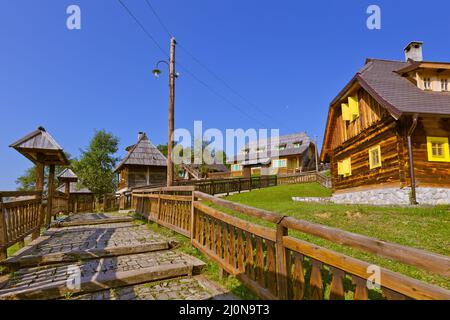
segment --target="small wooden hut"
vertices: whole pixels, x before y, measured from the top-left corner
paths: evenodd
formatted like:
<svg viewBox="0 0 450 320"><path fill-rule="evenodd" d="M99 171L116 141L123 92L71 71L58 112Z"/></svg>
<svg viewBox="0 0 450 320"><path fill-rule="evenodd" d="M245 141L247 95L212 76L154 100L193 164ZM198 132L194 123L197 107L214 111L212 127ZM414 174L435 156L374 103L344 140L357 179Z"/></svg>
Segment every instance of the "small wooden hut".
<svg viewBox="0 0 450 320"><path fill-rule="evenodd" d="M139 133L137 143L126 148L127 154L117 167L115 171L119 174L119 180L118 193L123 193L131 190L131 189L148 185L166 184L167 164L167 159L151 142L145 133L141 132Z"/></svg>
<svg viewBox="0 0 450 320"><path fill-rule="evenodd" d="M61 185L57 188L57 192L64 193L68 198L68 205L67 212L69 213L92 212L94 208L95 196L92 191L87 188L83 186L78 182L78 178L76 174L70 169L66 167L58 176L58 180Z"/></svg>

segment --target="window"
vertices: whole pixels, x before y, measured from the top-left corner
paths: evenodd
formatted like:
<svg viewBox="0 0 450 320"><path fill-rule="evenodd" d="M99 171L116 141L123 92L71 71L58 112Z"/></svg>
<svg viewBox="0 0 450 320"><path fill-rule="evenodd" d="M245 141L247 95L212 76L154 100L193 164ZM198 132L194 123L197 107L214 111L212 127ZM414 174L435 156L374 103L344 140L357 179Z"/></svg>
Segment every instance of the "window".
<svg viewBox="0 0 450 320"><path fill-rule="evenodd" d="M258 148L257 151L257 153L263 153L265 150L265 148Z"/></svg>
<svg viewBox="0 0 450 320"><path fill-rule="evenodd" d="M277 146L277 150L282 151L286 149L286 144L281 144L283 145L279 145Z"/></svg>
<svg viewBox="0 0 450 320"><path fill-rule="evenodd" d="M448 79L441 79L441 90L444 91L449 91L448 88Z"/></svg>
<svg viewBox="0 0 450 320"><path fill-rule="evenodd" d="M272 163L272 167L275 168L280 168L285 167L287 166L287 162L286 159L280 159L276 160L273 160Z"/></svg>
<svg viewBox="0 0 450 320"><path fill-rule="evenodd" d="M351 171L351 158L347 158L343 160L338 162L338 175L341 175L345 177L351 176L352 172Z"/></svg>
<svg viewBox="0 0 450 320"><path fill-rule="evenodd" d="M241 165L237 164L235 164L231 166L231 171L241 171L242 169L241 170Z"/></svg>
<svg viewBox="0 0 450 320"><path fill-rule="evenodd" d="M244 149L243 152L246 156L247 155L250 153L250 149Z"/></svg>
<svg viewBox="0 0 450 320"><path fill-rule="evenodd" d="M369 149L369 161L370 169L373 169L378 168L382 166L381 161L381 150L380 145L378 145L374 147Z"/></svg>
<svg viewBox="0 0 450 320"><path fill-rule="evenodd" d="M428 159L429 161L440 162L450 162L449 140L448 137L427 137L427 147Z"/></svg>
<svg viewBox="0 0 450 320"><path fill-rule="evenodd" d="M293 144L294 148L300 148L302 144L302 141L298 142L296 142Z"/></svg>
<svg viewBox="0 0 450 320"><path fill-rule="evenodd" d="M424 89L426 90L430 90L432 89L431 84L431 78L427 77L429 78L424 78Z"/></svg>

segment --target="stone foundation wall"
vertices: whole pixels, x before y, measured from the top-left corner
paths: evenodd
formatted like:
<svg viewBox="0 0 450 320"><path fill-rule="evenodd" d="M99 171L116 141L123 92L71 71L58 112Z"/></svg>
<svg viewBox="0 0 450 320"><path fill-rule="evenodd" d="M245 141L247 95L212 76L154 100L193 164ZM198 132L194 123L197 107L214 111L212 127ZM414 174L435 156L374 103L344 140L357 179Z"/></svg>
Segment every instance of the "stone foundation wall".
<svg viewBox="0 0 450 320"><path fill-rule="evenodd" d="M397 188L387 188L385 189L377 189L339 194L333 195L331 199L332 202L340 204L361 204L384 205L410 205L410 188L405 188L401 189ZM450 204L450 189L444 188L420 188L419 186L416 190L417 203L422 204L435 205Z"/></svg>

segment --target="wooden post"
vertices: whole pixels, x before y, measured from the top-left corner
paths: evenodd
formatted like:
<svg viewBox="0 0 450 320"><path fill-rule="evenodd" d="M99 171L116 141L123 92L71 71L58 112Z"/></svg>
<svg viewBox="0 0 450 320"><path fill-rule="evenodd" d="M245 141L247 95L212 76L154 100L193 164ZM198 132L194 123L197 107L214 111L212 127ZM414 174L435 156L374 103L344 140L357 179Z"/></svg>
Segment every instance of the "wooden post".
<svg viewBox="0 0 450 320"><path fill-rule="evenodd" d="M161 191L158 191L158 195L157 210L157 221L158 223L160 219L161 207ZM149 218L150 216L151 212L150 214L149 212Z"/></svg>
<svg viewBox="0 0 450 320"><path fill-rule="evenodd" d="M49 168L48 187L47 211L46 218L46 225L50 227L51 219L53 202L54 190L54 183L55 169L55 165L51 164Z"/></svg>
<svg viewBox="0 0 450 320"><path fill-rule="evenodd" d="M219 268L219 276L220 280L223 280L229 277L229 273L224 269L223 268Z"/></svg>
<svg viewBox="0 0 450 320"><path fill-rule="evenodd" d="M168 128L168 145L167 168L167 186L169 187L173 185L174 172L174 168L172 159L173 149L174 120L174 112L175 90L175 80L176 76L175 71L175 48L176 42L174 37L172 37L171 40L170 54L169 71L169 105Z"/></svg>
<svg viewBox="0 0 450 320"><path fill-rule="evenodd" d="M43 200L44 178L44 171L45 167L42 153L37 155L38 161L35 166L36 182L35 187L36 191L40 191L41 193L41 199ZM39 222L37 230L32 234L32 238L33 240L39 237L40 233L40 227L44 224L45 216L44 207L41 201L41 204L39 210Z"/></svg>
<svg viewBox="0 0 450 320"><path fill-rule="evenodd" d="M0 261L7 259L7 249L6 245L7 241L6 226L5 218L3 210L2 198L0 195Z"/></svg>
<svg viewBox="0 0 450 320"><path fill-rule="evenodd" d="M191 214L190 229L190 233L191 243L194 238L195 224L194 225L195 217L195 209L194 205L196 200L195 193L196 192L192 191L191 206Z"/></svg>
<svg viewBox="0 0 450 320"><path fill-rule="evenodd" d="M239 182L239 186L238 193L241 193L241 187L242 189L241 182L241 178L238 178Z"/></svg>
<svg viewBox="0 0 450 320"><path fill-rule="evenodd" d="M288 266L287 259L286 250L283 244L283 237L288 235L288 229L280 225L281 220L277 223L276 234L276 269L277 279L278 297L282 300L288 300L288 275L287 264Z"/></svg>

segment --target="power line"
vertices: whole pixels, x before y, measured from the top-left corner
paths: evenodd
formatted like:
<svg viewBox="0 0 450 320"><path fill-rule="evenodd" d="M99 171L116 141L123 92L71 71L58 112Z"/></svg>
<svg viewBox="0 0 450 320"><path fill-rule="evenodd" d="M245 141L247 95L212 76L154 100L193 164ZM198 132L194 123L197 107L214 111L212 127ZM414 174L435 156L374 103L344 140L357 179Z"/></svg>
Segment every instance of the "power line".
<svg viewBox="0 0 450 320"><path fill-rule="evenodd" d="M242 113L250 119L259 123L265 127L266 125L260 121L254 118L230 100L215 90L209 85L198 77L191 71L186 67L178 63L176 64L181 67L194 79L201 84L215 95L229 104L234 108ZM118 0L122 6L139 26L142 30L152 41L160 50L163 54L168 56L168 54L162 47L145 27L139 20L132 12L122 1L123 0ZM154 14L157 16L156 12L153 8L148 1L146 1L149 5L149 7L153 9ZM172 33L168 32L169 36ZM162 21L159 22L163 25ZM168 31L166 27L166 31Z"/></svg>
<svg viewBox="0 0 450 320"><path fill-rule="evenodd" d="M220 82L233 93L266 117L271 120L273 120L274 116L267 113L261 108L257 105L248 99L239 92L229 85L227 81L226 81L216 73L208 67L197 58L186 48L178 42L178 47L179 47L198 64L214 77L214 78ZM145 0L145 1L160 24L171 38L172 34L162 20L155 9L151 4L149 0ZM283 123L276 119L276 122L282 125L284 125Z"/></svg>
<svg viewBox="0 0 450 320"><path fill-rule="evenodd" d="M122 1L123 0L118 0L118 1L128 13L140 27L145 34L149 37L160 50L164 55L169 56L169 55L156 40L147 30L143 25L131 11Z"/></svg>
<svg viewBox="0 0 450 320"><path fill-rule="evenodd" d="M161 18L159 16L154 8L149 1L150 0L145 0L145 1L159 22L160 24L169 36L170 37L172 37L172 34L163 22Z"/></svg>

